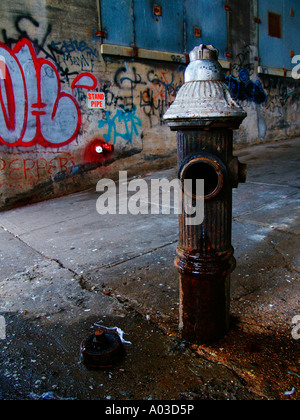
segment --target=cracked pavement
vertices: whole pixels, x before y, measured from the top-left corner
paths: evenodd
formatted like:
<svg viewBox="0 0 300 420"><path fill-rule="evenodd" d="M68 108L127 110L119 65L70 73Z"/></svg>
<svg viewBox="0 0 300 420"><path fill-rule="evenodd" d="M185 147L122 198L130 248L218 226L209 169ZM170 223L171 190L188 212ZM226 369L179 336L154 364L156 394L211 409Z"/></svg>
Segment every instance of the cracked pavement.
<svg viewBox="0 0 300 420"><path fill-rule="evenodd" d="M178 333L178 308L179 304L178 275L173 265L178 234L177 215L99 215L96 211L97 192L88 191L3 212L0 217L0 314L6 320L6 339L0 339L0 399L39 399L51 391L62 398L86 399L299 399L300 391L299 340L292 338L293 318L300 314L299 296L299 235L300 139L280 142L254 146L236 151L241 161L248 164L247 182L234 190L232 240L238 265L231 277L231 330L225 338L210 346L198 346L182 341ZM79 361L80 343L98 322L108 327L120 326L132 344L126 348L126 357L118 366L99 372L88 371ZM144 180L166 177L171 180L176 177L176 168L145 175Z"/></svg>

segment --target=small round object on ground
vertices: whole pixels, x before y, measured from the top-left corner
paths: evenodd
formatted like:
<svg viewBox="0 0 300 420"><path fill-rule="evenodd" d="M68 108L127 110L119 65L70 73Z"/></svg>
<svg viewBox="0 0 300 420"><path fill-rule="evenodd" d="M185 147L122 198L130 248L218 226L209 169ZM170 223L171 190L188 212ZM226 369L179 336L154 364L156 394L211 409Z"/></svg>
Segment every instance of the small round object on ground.
<svg viewBox="0 0 300 420"><path fill-rule="evenodd" d="M118 362L123 358L125 354L125 350L120 338L116 331L111 331L100 329L93 334L92 334L85 340L81 343L80 353L83 364L87 367L91 369L96 369L107 368L112 366Z"/></svg>

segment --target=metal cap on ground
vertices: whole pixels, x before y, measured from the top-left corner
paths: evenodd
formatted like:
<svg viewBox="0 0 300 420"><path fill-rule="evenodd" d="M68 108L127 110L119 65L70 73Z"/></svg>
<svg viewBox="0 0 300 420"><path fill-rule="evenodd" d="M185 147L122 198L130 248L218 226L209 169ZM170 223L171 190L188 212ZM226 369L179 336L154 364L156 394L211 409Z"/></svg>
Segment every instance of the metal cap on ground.
<svg viewBox="0 0 300 420"><path fill-rule="evenodd" d="M82 342L80 350L81 360L86 366L91 369L96 369L107 368L112 366L121 360L125 354L125 350L120 338L117 332L109 330L99 329L95 333L90 335L87 339Z"/></svg>

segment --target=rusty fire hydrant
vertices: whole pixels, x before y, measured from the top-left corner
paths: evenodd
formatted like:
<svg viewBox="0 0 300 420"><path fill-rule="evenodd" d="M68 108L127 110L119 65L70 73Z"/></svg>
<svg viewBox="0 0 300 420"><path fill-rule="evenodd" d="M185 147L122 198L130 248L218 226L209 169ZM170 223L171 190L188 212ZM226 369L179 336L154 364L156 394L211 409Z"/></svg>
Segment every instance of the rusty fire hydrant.
<svg viewBox="0 0 300 420"><path fill-rule="evenodd" d="M204 179L204 221L198 225L188 225L184 210L179 217L179 241L176 254L175 265L180 274L180 315L179 328L183 339L199 344L214 342L225 336L229 329L230 287L230 275L235 267L234 251L231 242L232 218L232 188L236 188L239 182L246 182L246 166L242 164L233 155L233 130L238 128L247 114L232 98L228 88L224 82L225 76L218 59L218 50L211 46L200 45L190 52L190 62L185 72L185 82L180 89L174 102L163 117L172 131L177 131L178 159L178 175L183 188L185 179ZM193 200L200 199L194 195Z"/></svg>

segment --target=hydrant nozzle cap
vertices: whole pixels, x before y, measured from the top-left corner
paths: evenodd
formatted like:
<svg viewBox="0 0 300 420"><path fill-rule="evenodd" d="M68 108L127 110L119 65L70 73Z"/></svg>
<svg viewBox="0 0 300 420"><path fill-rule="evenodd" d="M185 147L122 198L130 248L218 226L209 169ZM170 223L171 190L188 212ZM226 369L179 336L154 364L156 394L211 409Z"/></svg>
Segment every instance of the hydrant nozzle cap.
<svg viewBox="0 0 300 420"><path fill-rule="evenodd" d="M211 45L206 46L208 45L201 44L200 46L197 46L189 53L190 61L201 60L218 60L219 52L216 48Z"/></svg>

